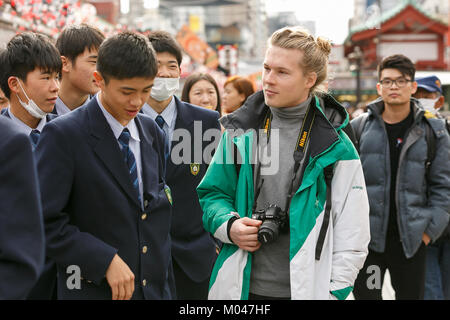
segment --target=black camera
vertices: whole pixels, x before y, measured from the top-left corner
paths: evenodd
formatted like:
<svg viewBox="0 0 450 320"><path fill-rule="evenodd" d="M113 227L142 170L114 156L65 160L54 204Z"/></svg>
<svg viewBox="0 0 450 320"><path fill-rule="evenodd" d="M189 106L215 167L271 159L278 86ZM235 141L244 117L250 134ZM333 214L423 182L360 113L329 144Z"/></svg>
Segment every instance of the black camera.
<svg viewBox="0 0 450 320"><path fill-rule="evenodd" d="M258 234L258 241L263 244L267 244L273 242L278 238L279 232L286 232L288 227L288 215L277 206L275 205L271 205L265 210L259 210L255 211L252 215L252 219L259 220L263 221L259 229Z"/></svg>

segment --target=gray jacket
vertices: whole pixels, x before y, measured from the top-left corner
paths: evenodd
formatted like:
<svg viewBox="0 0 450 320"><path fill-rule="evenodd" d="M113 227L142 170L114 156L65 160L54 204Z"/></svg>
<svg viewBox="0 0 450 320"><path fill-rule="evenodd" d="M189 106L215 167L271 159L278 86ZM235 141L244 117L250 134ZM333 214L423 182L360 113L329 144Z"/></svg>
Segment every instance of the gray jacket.
<svg viewBox="0 0 450 320"><path fill-rule="evenodd" d="M412 257L420 247L423 233L427 234L434 243L447 226L449 219L450 203L450 138L443 121L439 119L425 119L423 110L418 107L415 99L411 99L415 119L407 135L399 159L399 164L395 194L400 240L407 258ZM385 248L390 204L390 182L391 176L388 135L381 115L384 108L384 103L381 99L377 99L368 106L368 116L360 137L359 149L370 203L370 218L371 240L368 248L377 252L384 252ZM427 144L425 136L425 121L429 121L436 136L436 156L430 168L430 181L426 181L425 172L425 163L427 156ZM355 131L358 129L360 118L356 118L351 123Z"/></svg>

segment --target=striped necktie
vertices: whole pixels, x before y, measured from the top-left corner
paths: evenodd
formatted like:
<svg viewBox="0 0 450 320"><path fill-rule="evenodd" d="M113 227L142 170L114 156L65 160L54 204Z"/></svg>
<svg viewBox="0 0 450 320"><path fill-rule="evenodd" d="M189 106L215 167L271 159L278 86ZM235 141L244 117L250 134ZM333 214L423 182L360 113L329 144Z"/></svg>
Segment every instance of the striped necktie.
<svg viewBox="0 0 450 320"><path fill-rule="evenodd" d="M155 119L156 123L158 124L161 129L163 129L165 121L163 117L160 115L158 115Z"/></svg>
<svg viewBox="0 0 450 320"><path fill-rule="evenodd" d="M139 202L141 202L141 198L139 188L139 183L138 179L136 161L133 153L129 147L129 141L131 136L129 131L126 127L122 132L118 139L119 142L122 147L122 152L124 160L128 167L129 168L129 172L133 186L137 193Z"/></svg>
<svg viewBox="0 0 450 320"><path fill-rule="evenodd" d="M32 146L32 150L34 151L38 143L38 142L40 135L40 131L36 129L33 129L29 135L29 138L31 142Z"/></svg>
<svg viewBox="0 0 450 320"><path fill-rule="evenodd" d="M167 160L169 156L170 151L170 146L169 135L168 131L165 130L164 127L165 120L164 119L161 115L158 115L155 119L155 121L162 130L164 131L165 135L165 139L168 147L167 148L167 152L165 152L165 159Z"/></svg>

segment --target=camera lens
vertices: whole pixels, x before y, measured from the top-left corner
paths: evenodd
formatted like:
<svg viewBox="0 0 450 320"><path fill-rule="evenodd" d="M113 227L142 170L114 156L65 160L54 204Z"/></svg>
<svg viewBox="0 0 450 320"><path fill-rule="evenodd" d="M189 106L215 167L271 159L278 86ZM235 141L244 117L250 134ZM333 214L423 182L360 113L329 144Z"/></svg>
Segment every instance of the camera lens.
<svg viewBox="0 0 450 320"><path fill-rule="evenodd" d="M263 244L267 244L274 241L278 238L279 231L279 227L277 223L272 220L265 220L262 224L258 232L258 241L262 243Z"/></svg>

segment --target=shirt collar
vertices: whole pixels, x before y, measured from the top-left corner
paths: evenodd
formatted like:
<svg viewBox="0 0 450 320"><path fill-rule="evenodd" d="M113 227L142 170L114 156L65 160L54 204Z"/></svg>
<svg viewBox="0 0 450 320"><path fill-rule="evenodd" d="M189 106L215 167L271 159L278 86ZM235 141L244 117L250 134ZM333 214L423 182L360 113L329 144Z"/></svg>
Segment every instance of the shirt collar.
<svg viewBox="0 0 450 320"><path fill-rule="evenodd" d="M28 135L30 134L32 130L34 130L35 129L31 128L19 119L11 112L10 107L8 107L8 113L10 117L18 126L19 130ZM39 121L39 122L36 128L34 128L40 131L41 133L47 121L46 116Z"/></svg>
<svg viewBox="0 0 450 320"><path fill-rule="evenodd" d="M128 128L130 135L132 139L140 143L139 134L135 121L134 120L130 121L125 127L121 124L105 109L100 100L99 94L98 93L95 97L100 108L108 123L111 128L116 139L118 139L125 128Z"/></svg>
<svg viewBox="0 0 450 320"><path fill-rule="evenodd" d="M61 97L58 97L55 104L56 111L58 115L63 115L71 112L71 111L60 98ZM80 106L79 107L85 106L90 100L92 96L88 96L88 97L84 103Z"/></svg>
<svg viewBox="0 0 450 320"><path fill-rule="evenodd" d="M60 98L61 97L58 97L55 103L55 105L56 111L58 115L63 115L69 113L71 111Z"/></svg>
<svg viewBox="0 0 450 320"><path fill-rule="evenodd" d="M155 120L158 115L161 115L168 126L170 127L171 124L174 118L175 113L176 109L176 104L175 99L172 95L172 98L168 106L159 114L147 103L145 103L142 109L143 113L149 116L154 120Z"/></svg>

